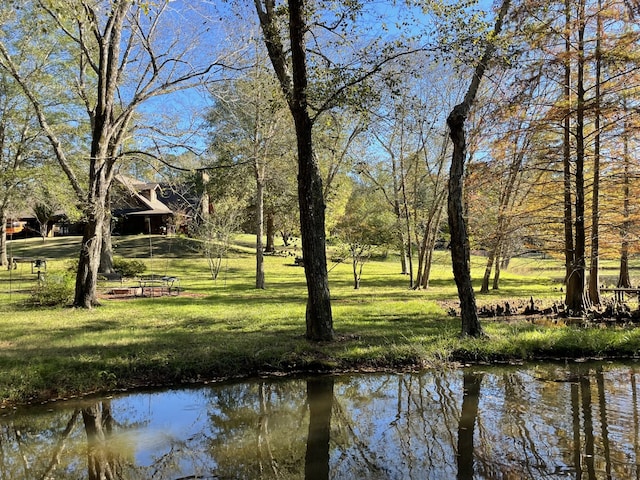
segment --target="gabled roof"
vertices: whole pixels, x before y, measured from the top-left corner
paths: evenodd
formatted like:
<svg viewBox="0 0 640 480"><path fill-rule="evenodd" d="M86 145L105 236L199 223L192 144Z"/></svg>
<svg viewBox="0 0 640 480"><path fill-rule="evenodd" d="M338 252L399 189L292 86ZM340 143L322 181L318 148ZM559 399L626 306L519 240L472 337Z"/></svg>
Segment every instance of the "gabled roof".
<svg viewBox="0 0 640 480"><path fill-rule="evenodd" d="M141 182L135 179L118 173L115 178L129 193L131 202L127 202L131 208L121 209L121 212L130 215L171 214L174 212L168 206L157 198L157 191L161 189L159 183L149 183Z"/></svg>

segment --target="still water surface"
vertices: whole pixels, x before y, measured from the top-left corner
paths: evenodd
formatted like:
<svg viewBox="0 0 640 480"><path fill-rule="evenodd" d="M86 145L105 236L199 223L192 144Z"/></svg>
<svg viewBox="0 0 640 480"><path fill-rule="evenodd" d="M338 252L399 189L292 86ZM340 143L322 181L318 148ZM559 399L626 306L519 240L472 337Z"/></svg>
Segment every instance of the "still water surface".
<svg viewBox="0 0 640 480"><path fill-rule="evenodd" d="M640 478L640 447L639 364L586 363L509 367L481 367L420 373L348 375L293 379L263 379L180 390L130 394L7 411L0 418L0 480L39 479L302 479L610 479Z"/></svg>

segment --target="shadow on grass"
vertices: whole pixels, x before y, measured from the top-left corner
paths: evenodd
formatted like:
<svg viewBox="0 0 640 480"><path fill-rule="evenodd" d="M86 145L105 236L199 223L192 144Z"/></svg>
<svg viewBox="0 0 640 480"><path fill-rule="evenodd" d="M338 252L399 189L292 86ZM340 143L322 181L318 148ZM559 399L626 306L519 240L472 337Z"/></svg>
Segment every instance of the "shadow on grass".
<svg viewBox="0 0 640 480"><path fill-rule="evenodd" d="M197 252L199 243L197 240L186 237L178 236L152 235L132 235L130 236L114 236L112 239L116 256L128 258L145 258L150 257L152 252L153 256L158 256L166 258L198 258L202 256Z"/></svg>
<svg viewBox="0 0 640 480"><path fill-rule="evenodd" d="M290 368L287 358L303 341L301 328L283 330L281 326L278 332L237 332L233 331L195 332L188 328L173 328L168 331L148 329L126 345L114 344L97 344L90 348L73 346L51 347L51 342L59 341L63 332L54 332L48 346L32 347L26 356L24 349L4 348L0 360L2 385L9 379L30 377L30 383L15 401L76 393L83 390L90 391L146 385L171 385L199 380L250 375L263 371ZM63 334L66 338L85 331L81 328L78 332L68 330ZM11 388L21 388L13 380Z"/></svg>
<svg viewBox="0 0 640 480"><path fill-rule="evenodd" d="M339 341L319 344L304 340L305 325L303 304L291 315L284 314L264 322L253 314L242 318L239 306L247 299L229 298L223 300L236 307L238 318L201 314L182 314L180 310L195 299L174 297L155 304L158 309L139 322L135 314L130 322L119 317L95 319L82 317L80 324L57 328L48 324L40 327L36 321L29 329L29 346L14 347L11 343L21 337L25 332L15 332L6 337L0 360L0 392L16 379L23 378L18 384L25 382L23 398L53 395L46 389L56 385L56 395L66 395L77 390L93 391L152 384L169 385L222 377L246 376L261 372L315 369L319 365L339 369L361 364L383 364L389 353L388 345L397 346L415 341L428 342L429 338L449 335L455 322L437 321L432 317L416 314L366 316L356 321L337 319L335 324ZM158 319L157 312L165 312L166 318ZM164 309L173 302L174 308Z"/></svg>
<svg viewBox="0 0 640 480"><path fill-rule="evenodd" d="M484 293L480 293L480 282L474 282L474 287L477 299L482 300L491 299L492 297L499 298L503 301L507 298L511 297L518 298L529 298L533 296L534 300L556 298L563 301L564 295L561 289L563 285L549 280L542 281L534 278L529 279L527 278L519 279L508 278L500 281L500 288L496 290L490 288L489 292Z"/></svg>
<svg viewBox="0 0 640 480"><path fill-rule="evenodd" d="M18 257L56 259L77 258L79 254L80 248L81 237L56 237L48 239L44 242L39 238L34 238L11 240L8 242L7 249L9 256Z"/></svg>
<svg viewBox="0 0 640 480"><path fill-rule="evenodd" d="M213 379L252 375L263 372L314 371L320 369L339 370L365 366L420 365L429 362L453 360L492 360L496 359L602 355L613 352L631 355L640 348L640 330L634 329L600 331L569 327L542 328L529 323L485 322L491 338L460 340L460 320L431 313L407 312L363 312L356 318L341 314L335 318L336 342L316 343L305 341L304 308L299 308L295 315L260 321L253 316L233 318L209 316L203 313L184 315L170 309L165 322L112 319L84 320L84 324L59 328L39 328L36 321L29 333L40 341L29 341L28 348L12 346L12 338L6 338L0 359L0 389L17 388L25 381L20 399L51 395L51 385L56 386L56 395L64 395L80 390L90 391L151 385L166 386ZM183 303L192 299L173 298Z"/></svg>

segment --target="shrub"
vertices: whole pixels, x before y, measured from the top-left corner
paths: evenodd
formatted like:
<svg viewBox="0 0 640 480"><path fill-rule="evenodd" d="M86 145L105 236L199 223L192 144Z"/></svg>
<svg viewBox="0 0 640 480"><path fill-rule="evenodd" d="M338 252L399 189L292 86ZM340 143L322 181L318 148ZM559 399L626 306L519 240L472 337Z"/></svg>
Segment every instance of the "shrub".
<svg viewBox="0 0 640 480"><path fill-rule="evenodd" d="M64 269L65 271L70 273L75 274L77 273L78 264L78 260L76 259L66 259L64 263Z"/></svg>
<svg viewBox="0 0 640 480"><path fill-rule="evenodd" d="M114 258L113 266L116 271L120 273L124 277L134 277L138 276L143 273L146 269L146 265L142 261L138 260L132 260L121 258Z"/></svg>
<svg viewBox="0 0 640 480"><path fill-rule="evenodd" d="M37 284L28 300L28 304L39 306L61 306L69 304L73 298L74 290L74 280L73 276L66 274L49 274Z"/></svg>

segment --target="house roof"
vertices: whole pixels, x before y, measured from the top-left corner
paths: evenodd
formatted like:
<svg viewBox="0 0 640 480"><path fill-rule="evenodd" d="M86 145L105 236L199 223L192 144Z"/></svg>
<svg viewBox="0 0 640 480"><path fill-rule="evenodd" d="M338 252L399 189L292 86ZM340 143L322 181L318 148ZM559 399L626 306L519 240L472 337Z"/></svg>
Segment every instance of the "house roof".
<svg viewBox="0 0 640 480"><path fill-rule="evenodd" d="M173 211L164 203L157 198L157 191L161 189L159 183L149 183L141 182L135 179L118 173L115 178L120 184L124 186L136 205L128 209L123 209L122 213L129 215L143 215L166 214L173 214Z"/></svg>

